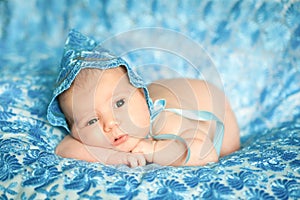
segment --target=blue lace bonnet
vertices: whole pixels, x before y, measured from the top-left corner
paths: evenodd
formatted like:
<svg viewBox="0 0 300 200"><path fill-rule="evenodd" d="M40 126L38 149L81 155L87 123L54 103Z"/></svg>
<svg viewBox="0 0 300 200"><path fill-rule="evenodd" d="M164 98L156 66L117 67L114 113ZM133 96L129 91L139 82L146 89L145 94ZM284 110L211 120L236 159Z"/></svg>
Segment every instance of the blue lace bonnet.
<svg viewBox="0 0 300 200"><path fill-rule="evenodd" d="M56 82L56 87L53 93L53 96L48 107L47 114L47 118L51 125L64 127L69 133L70 131L67 124L66 119L59 105L58 100L58 96L65 91L69 89L76 77L81 70L86 68L107 69L115 68L121 66L126 67L128 75L130 82L134 87L143 89L150 113L151 115L153 108L153 104L148 91L146 85L140 76L134 72L132 68L128 65L126 61L119 57L113 54L108 50L103 48L94 40L86 36L75 30L71 30L68 35L65 45L60 67L60 72Z"/></svg>

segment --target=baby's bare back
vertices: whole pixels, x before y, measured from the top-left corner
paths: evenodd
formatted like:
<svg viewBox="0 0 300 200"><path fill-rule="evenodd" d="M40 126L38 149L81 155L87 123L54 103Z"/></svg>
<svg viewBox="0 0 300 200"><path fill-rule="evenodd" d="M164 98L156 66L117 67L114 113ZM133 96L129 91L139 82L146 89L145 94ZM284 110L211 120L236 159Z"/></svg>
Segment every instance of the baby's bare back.
<svg viewBox="0 0 300 200"><path fill-rule="evenodd" d="M189 79L170 79L157 81L148 86L151 98L155 101L157 99L165 99L167 103L166 108L176 108L192 110L202 110L211 112L215 115L224 123L225 129L223 142L221 152L221 157L239 149L240 145L239 128L234 114L226 97L222 91L213 85L201 80ZM210 122L202 122L185 119L175 114L166 111L154 124L154 130L156 134L165 133L181 134L187 130L194 129L200 130L208 135L213 142L213 140L215 129L215 124ZM183 137L193 137L197 138L197 135L188 135L182 136ZM197 134L197 131L193 132Z"/></svg>

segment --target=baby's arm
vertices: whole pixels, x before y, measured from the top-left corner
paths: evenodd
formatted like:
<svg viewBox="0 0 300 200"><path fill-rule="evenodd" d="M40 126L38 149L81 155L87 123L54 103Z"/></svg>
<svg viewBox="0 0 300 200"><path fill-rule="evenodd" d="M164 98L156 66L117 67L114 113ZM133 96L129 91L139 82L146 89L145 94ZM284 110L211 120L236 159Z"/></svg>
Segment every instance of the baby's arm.
<svg viewBox="0 0 300 200"><path fill-rule="evenodd" d="M158 140L142 139L132 152L137 153L143 153L147 161L166 166L171 165L183 165L185 154L186 156L186 150L185 146L180 143L180 142L172 140Z"/></svg>
<svg viewBox="0 0 300 200"><path fill-rule="evenodd" d="M145 157L148 162L153 162L161 165L184 166L182 165L191 166L201 166L206 164L210 162L214 162L218 161L218 157L216 152L211 141L208 136L204 133L200 131L191 130L182 133L180 137L183 137L187 143L187 145L177 140L148 140L146 139L141 141L134 150L133 152L145 154ZM188 146L190 149L190 158L186 163L187 152L187 146ZM193 137L197 133L197 138Z"/></svg>
<svg viewBox="0 0 300 200"><path fill-rule="evenodd" d="M98 147L94 147L86 145L75 139L68 134L59 144L56 148L55 151L57 155L67 158L71 158L75 159L84 160L90 162L99 162L112 165L119 164L125 164L131 167L143 166L147 163L143 155L136 153L132 153L122 152L111 149L104 148Z"/></svg>

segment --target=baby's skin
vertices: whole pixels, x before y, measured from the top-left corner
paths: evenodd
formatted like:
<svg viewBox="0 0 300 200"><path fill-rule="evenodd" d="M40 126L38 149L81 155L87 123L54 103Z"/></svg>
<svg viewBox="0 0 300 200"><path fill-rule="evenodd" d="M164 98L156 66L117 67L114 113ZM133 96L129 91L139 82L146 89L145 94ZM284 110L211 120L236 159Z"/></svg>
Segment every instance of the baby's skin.
<svg viewBox="0 0 300 200"><path fill-rule="evenodd" d="M144 166L147 162L173 166L197 166L218 161L218 156L213 144L216 123L212 121L197 121L188 119L168 111L163 111L150 125L150 113L142 89L135 88L130 82L124 66L105 70L93 69L83 69L79 74L70 88L59 96L60 106L67 119L71 134L66 136L59 144L56 149L56 153L62 157L78 159L93 162L100 162L106 164L125 164L131 167ZM239 149L240 143L239 128L234 114L223 92L214 86L202 80L177 78L179 79L158 80L147 87L153 101L160 99L166 99L166 108L175 108L191 110L201 110L208 111L214 114L224 123L224 134L220 157L229 154ZM148 136L151 125L153 135L172 134L180 136L185 140L186 144L175 139L163 140L155 140ZM190 158L186 163L187 146L190 150Z"/></svg>

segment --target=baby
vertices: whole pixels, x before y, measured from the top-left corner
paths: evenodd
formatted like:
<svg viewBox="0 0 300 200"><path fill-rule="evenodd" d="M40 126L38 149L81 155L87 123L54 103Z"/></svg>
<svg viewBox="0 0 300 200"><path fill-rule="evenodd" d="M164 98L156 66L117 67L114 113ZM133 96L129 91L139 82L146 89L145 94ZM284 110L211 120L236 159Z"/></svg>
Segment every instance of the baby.
<svg viewBox="0 0 300 200"><path fill-rule="evenodd" d="M66 136L56 148L56 153L63 157L79 159L94 162L101 162L107 164L125 164L131 167L142 166L148 163L156 163L162 165L183 166L193 166L204 165L210 162L216 162L219 156L224 156L240 148L239 129L235 117L225 96L220 90L205 81L190 79L176 79L160 80L146 86L141 79L122 58L116 57L106 50L102 48L94 41L82 35L72 29L67 40L64 54L61 64L61 70L58 80L58 86L50 103L47 116L50 123L56 126L62 126L72 134Z"/></svg>

